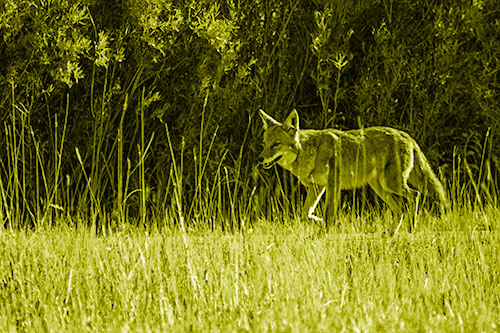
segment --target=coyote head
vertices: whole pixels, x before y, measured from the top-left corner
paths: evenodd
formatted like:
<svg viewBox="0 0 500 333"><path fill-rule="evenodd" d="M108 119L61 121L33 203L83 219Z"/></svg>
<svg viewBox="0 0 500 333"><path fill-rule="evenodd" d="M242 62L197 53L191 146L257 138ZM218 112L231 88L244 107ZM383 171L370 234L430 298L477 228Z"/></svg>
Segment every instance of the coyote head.
<svg viewBox="0 0 500 333"><path fill-rule="evenodd" d="M258 110L263 121L264 133L264 148L258 159L265 169L271 168L276 163L289 170L290 165L297 157L299 141L298 140L299 120L297 112L294 108L283 123L277 121L262 110Z"/></svg>

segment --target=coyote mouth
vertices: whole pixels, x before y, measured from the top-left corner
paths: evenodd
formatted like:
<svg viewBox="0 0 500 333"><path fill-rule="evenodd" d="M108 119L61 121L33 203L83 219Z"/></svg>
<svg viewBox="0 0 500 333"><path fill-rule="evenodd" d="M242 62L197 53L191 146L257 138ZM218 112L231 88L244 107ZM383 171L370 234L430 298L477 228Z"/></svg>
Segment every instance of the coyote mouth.
<svg viewBox="0 0 500 333"><path fill-rule="evenodd" d="M279 161L282 157L283 156L278 156L278 157L271 161L272 162L263 163L263 167L266 169L269 169L270 168Z"/></svg>

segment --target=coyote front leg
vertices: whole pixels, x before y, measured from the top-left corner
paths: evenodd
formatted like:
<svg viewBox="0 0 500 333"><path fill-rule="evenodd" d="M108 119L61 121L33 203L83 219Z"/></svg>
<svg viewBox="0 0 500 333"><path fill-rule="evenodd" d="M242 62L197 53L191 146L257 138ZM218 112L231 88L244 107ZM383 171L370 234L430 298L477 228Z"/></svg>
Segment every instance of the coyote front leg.
<svg viewBox="0 0 500 333"><path fill-rule="evenodd" d="M305 218L309 218L317 222L322 221L322 219L314 214L314 212L325 190L324 186L318 194L318 188L314 185L309 185L311 186L307 186L307 194L304 205L303 211L302 213Z"/></svg>

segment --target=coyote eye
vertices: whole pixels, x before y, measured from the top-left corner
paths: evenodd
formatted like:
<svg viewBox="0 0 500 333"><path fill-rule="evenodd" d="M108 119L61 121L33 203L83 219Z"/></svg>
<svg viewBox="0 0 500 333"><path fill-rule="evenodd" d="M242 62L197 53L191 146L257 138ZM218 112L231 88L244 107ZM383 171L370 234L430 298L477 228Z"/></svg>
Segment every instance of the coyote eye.
<svg viewBox="0 0 500 333"><path fill-rule="evenodd" d="M274 148L278 146L280 144L276 142L277 143L273 143L271 146L271 148Z"/></svg>

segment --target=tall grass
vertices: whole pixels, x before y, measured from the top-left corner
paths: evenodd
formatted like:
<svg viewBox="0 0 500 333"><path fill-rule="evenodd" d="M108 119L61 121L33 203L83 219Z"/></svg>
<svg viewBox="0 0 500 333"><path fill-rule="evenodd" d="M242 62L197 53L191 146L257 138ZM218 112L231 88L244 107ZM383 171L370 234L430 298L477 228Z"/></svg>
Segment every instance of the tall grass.
<svg viewBox="0 0 500 333"><path fill-rule="evenodd" d="M247 177L241 172L246 156L247 142L255 125L250 116L238 155L231 161L227 161L231 149L217 152L218 159L213 159L218 126L210 136L206 134L206 111L211 92L206 88L201 113L199 126L198 143L192 153L186 154L184 137L172 137L168 123L163 123L170 163L162 166L168 175L166 184L150 184L148 163L156 133L146 131L145 110L155 92L141 89L139 102L136 106L137 136L136 158L133 162L124 141L124 124L129 106L129 95L137 94L138 81L131 82L123 99L122 112L117 115L119 125L109 140L111 106L103 102L111 84L106 81L100 93L103 97L91 103L91 112L96 115L90 149L81 152L78 146L67 149L67 122L73 105L68 93L59 113L55 113L50 124L50 140L45 140L36 134L30 120L28 106L16 102L15 85L11 90L11 106L8 121L4 122L5 160L1 160L0 191L0 217L10 229L38 228L65 223L90 227L101 232L120 230L130 225L170 227L178 225L184 231L195 227L233 231L250 227L258 218L285 220L301 215L302 192L297 179L278 168L274 168L274 176L255 167L252 177ZM463 148L455 148L451 164L451 172L440 173L452 205L451 217L466 211L483 216L479 227L491 229L493 221L487 218L489 211L498 205L498 175L492 155L492 143L496 139L488 129L483 139L478 135L471 136ZM365 207L368 220L376 219L376 215L384 215L385 208L364 199L366 191L359 191L348 200L343 200L344 211L351 221L344 230L367 232L362 223L352 229L349 225L356 220ZM76 171L71 176L62 174L62 161L70 153L77 159ZM453 228L450 218L445 216L442 220L450 222L448 229ZM442 174L452 174L452 179L444 179ZM186 173L186 164L195 174ZM184 191L191 186L188 197ZM214 172L206 172L209 165ZM35 178L28 174L34 170ZM203 141L210 137L208 145ZM140 78L139 69L135 78ZM193 159L186 161L186 155ZM268 182L271 177L277 181ZM321 19L317 22L321 28Z"/></svg>
<svg viewBox="0 0 500 333"><path fill-rule="evenodd" d="M426 4L335 1L323 4L315 2L231 3L217 1L210 4L149 0L142 3L69 2L42 3L34 8L29 1L6 1L0 25L5 38L0 42L3 67L0 104L2 127L1 217L15 228L49 223L53 216L64 215L71 223L94 225L98 229L130 223L144 225L152 214L167 224L181 215L176 200L183 205L181 214L189 226L202 221L225 221L221 228L238 229L255 207L295 214L301 200L300 187L290 176L280 175L280 183L270 180L252 168L261 141L259 127L252 124L252 111L261 107L276 115L295 107L304 112L304 127L354 128L359 125L391 125L406 130L417 139L432 162L443 164L453 202L473 200L478 207L496 203L498 139L493 135L498 127L496 81L496 56L499 44L495 36L497 6L491 1L457 4ZM182 164L172 169L173 158ZM488 139L483 138L489 125Z"/></svg>
<svg viewBox="0 0 500 333"><path fill-rule="evenodd" d="M146 181L146 164L154 136L146 137L144 126L144 114L145 92L143 88L139 111L140 129L137 150L138 158L134 166L129 158L125 159L123 140L123 125L119 126L112 148L98 153L94 152L82 154L77 146L73 152L77 159L82 177L76 180L61 174L61 164L64 155L73 153L65 149L68 115L72 104L68 96L65 101L63 126L58 117L54 117L51 145L55 148L52 156L46 154L43 146L24 116L30 111L20 108L13 102L10 122L5 123L6 156L9 158L1 163L3 175L0 179L0 215L5 225L15 229L31 226L37 228L58 224L63 219L71 224L83 224L99 230L122 228L132 223L146 227L159 225L171 227L179 223L182 230L198 226L231 231L238 230L258 218L272 219L277 216L285 220L300 215L300 207L303 200L300 184L294 177L277 167L274 173L265 175L262 170L255 170L253 179L241 177L241 170L245 146L241 146L234 168L230 173L225 165L228 150L221 154L220 160L214 162L211 158L217 131L213 132L207 151L204 151L203 137L205 108L202 112L198 151L190 155L195 160L185 161L185 147L183 138L172 139L167 122L164 124L171 164L164 167L169 170L169 177L164 189L154 188ZM463 211L475 212L486 217L487 211L496 207L498 202L497 171L492 168L491 155L488 151L492 138L489 131L482 141L471 141L472 148L465 147L462 154L457 148L453 156L451 179L443 179L453 208L451 214ZM367 191L357 191L351 200L344 198L343 203L344 211L353 221L366 206L368 216L383 214L385 208L364 199ZM195 179L188 179L194 185L193 198L185 196L186 183L184 177L186 163L195 165ZM104 182L117 181L112 186L116 191L111 193L113 205L109 206L110 198L105 198ZM28 184L27 174L35 162L35 184ZM206 170L208 163L216 164L216 172L209 175ZM265 178L277 178L277 187L269 186ZM125 97L120 123L122 125L128 104ZM98 150L103 139L98 132L94 139ZM489 219L483 218L482 227L491 228ZM470 156L480 161L479 165L468 162ZM250 132L251 121L249 122L243 143ZM84 190L77 193L74 188ZM359 231L366 231L361 225Z"/></svg>

